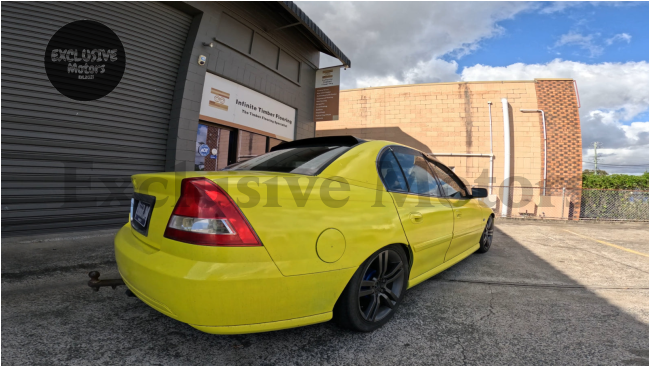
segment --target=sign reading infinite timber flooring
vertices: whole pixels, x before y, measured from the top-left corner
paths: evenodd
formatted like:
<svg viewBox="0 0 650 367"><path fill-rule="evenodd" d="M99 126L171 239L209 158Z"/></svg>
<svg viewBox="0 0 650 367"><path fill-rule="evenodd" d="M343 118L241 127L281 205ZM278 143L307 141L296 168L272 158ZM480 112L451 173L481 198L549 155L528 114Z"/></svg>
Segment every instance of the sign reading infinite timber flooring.
<svg viewBox="0 0 650 367"><path fill-rule="evenodd" d="M340 81L340 68L331 68L329 69L322 69L317 71L316 74L314 121L324 121L339 120L339 103Z"/></svg>
<svg viewBox="0 0 650 367"><path fill-rule="evenodd" d="M294 131L296 111L295 109L250 89L210 73L206 73L200 110L200 119L274 137L283 140L294 140Z"/></svg>

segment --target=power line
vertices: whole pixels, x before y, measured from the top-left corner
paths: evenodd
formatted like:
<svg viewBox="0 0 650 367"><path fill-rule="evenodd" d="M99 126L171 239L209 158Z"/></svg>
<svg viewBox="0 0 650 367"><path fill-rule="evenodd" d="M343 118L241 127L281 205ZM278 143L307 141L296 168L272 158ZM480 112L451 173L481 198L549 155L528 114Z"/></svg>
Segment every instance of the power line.
<svg viewBox="0 0 650 367"><path fill-rule="evenodd" d="M650 164L643 164L633 165L615 164L609 164L599 163L600 166L604 166L621 167L644 167L650 165ZM594 162L586 162L584 161L581 163L594 164Z"/></svg>

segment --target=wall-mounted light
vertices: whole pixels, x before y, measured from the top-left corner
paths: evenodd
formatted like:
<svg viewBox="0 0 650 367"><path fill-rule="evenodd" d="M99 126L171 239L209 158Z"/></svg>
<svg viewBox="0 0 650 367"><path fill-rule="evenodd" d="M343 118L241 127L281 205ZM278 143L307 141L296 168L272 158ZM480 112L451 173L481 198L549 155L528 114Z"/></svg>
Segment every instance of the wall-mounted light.
<svg viewBox="0 0 650 367"><path fill-rule="evenodd" d="M215 45L212 42L208 43L206 42L201 43L203 44L203 46L212 48Z"/></svg>

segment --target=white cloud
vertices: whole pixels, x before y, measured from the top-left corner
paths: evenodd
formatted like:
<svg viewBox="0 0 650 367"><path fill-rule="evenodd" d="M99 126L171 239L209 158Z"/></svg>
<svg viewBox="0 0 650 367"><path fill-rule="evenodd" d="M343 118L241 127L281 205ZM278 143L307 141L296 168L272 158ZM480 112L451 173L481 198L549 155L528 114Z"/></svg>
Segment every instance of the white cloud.
<svg viewBox="0 0 650 367"><path fill-rule="evenodd" d="M640 113L648 110L649 100L649 81L650 77L648 62L608 63L592 64L556 59L546 64L529 64L517 63L504 67L495 67L478 64L464 69L461 74L463 80L531 80L535 78L574 78L577 82L582 106L581 110L582 117L592 111L616 111L616 119L630 120Z"/></svg>
<svg viewBox="0 0 650 367"><path fill-rule="evenodd" d="M649 62L608 63L590 64L556 59L546 64L514 64L504 67L495 67L479 65L463 69L462 80L531 80L535 78L574 78L577 82L582 106L580 110L584 153L586 158L594 153L588 149L596 141L600 142L603 149L598 152L610 154L603 162L614 164L648 164L648 122L623 123L648 110L649 102ZM612 168L607 172L634 172L634 167L626 168L625 167Z"/></svg>
<svg viewBox="0 0 650 367"><path fill-rule="evenodd" d="M581 48L589 51L591 57L595 57L601 55L603 52L604 48L596 44L594 40L599 34L588 35L584 35L570 31L570 32L561 36L559 40L555 43L554 47L556 48L564 46L568 46L575 45Z"/></svg>
<svg viewBox="0 0 650 367"><path fill-rule="evenodd" d="M449 60L450 56L457 59L480 48L484 40L507 33L498 23L524 12L547 14L562 12L571 7L592 6L633 6L638 3L606 3L563 2L541 3L517 2L417 2L413 3L381 2L301 2L297 4L309 15L352 61L352 68L344 71L341 80L343 89L377 86L465 80L531 80L535 78L572 78L577 80L582 103L581 116L584 147L600 140L604 149L611 149L612 159L626 159L645 150L639 159L648 160L647 143L647 122L639 122L631 125L623 123L648 110L649 79L648 62L588 64L557 59L545 64L514 64L503 67L493 67L480 64L466 68L459 73L457 61ZM587 50L592 57L602 53L605 46L610 46L617 42L631 42L631 36L625 32L604 40L599 33L584 34L574 31L561 36L551 51L557 52L569 46L576 46ZM329 66L340 63L336 60L332 60Z"/></svg>
<svg viewBox="0 0 650 367"><path fill-rule="evenodd" d="M634 146L625 148L613 149L598 148L598 152L599 170L604 170L609 173L640 174L648 170L648 145L643 146ZM583 164L583 169L594 169L594 149L583 149L583 162L588 162Z"/></svg>
<svg viewBox="0 0 650 367"><path fill-rule="evenodd" d="M548 6L542 7L539 12L542 14L550 14L558 12L563 12L565 9L580 6L585 4L575 1L557 1L555 2L550 2Z"/></svg>
<svg viewBox="0 0 650 367"><path fill-rule="evenodd" d="M443 68L443 73L454 65L444 66L439 59L446 55L462 56L479 48L480 41L504 34L504 29L497 24L500 20L509 19L521 12L538 8L536 3L510 2L414 2L410 3L394 2L297 2L299 6L308 14L352 61L352 68L347 70L342 78L343 88L365 87L379 80L402 84L410 80L420 83L441 80L440 74L427 70L427 65Z"/></svg>
<svg viewBox="0 0 650 367"><path fill-rule="evenodd" d="M631 42L632 36L626 33L619 33L621 34L617 34L612 37L605 40L606 45L611 45L616 42L625 42L629 44Z"/></svg>
<svg viewBox="0 0 650 367"><path fill-rule="evenodd" d="M382 76L370 76L362 77L356 80L357 87L362 88L376 86L397 85L441 82L460 81L460 75L456 72L458 68L458 64L454 61L449 62L439 59L432 59L426 62L419 62L413 67L404 71L400 77L394 75Z"/></svg>

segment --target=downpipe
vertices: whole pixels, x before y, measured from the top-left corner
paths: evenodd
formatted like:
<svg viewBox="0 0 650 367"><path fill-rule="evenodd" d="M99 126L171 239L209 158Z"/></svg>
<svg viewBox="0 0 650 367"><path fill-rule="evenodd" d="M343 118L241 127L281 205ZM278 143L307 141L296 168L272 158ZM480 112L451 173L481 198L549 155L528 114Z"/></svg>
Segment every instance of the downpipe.
<svg viewBox="0 0 650 367"><path fill-rule="evenodd" d="M508 217L508 208L510 204L511 167L510 165L511 153L510 146L511 140L510 121L509 117L508 102L506 97L501 99L502 104L504 127L504 184L502 200L502 204L501 217Z"/></svg>

